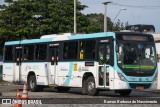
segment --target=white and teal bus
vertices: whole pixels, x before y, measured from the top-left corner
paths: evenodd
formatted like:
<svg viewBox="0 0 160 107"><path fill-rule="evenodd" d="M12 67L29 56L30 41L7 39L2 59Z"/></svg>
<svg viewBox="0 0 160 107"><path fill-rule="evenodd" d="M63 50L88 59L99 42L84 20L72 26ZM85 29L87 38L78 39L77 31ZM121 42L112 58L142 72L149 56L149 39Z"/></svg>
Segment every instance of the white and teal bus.
<svg viewBox="0 0 160 107"><path fill-rule="evenodd" d="M133 89L146 89L150 88L156 84L157 76L157 57L155 45L154 40L152 35L139 33L127 32L103 32L105 33L82 34L68 35L70 34L58 35L53 35L43 36L39 39L15 41L6 42L4 49L3 79L3 80L13 82L17 82L22 83L27 82L29 89L33 92L37 91L41 91L45 87L49 86L53 86L59 91L69 91L70 88L75 87L81 87L83 94L93 95L97 95L99 91L104 90L113 90L121 95L129 95Z"/></svg>

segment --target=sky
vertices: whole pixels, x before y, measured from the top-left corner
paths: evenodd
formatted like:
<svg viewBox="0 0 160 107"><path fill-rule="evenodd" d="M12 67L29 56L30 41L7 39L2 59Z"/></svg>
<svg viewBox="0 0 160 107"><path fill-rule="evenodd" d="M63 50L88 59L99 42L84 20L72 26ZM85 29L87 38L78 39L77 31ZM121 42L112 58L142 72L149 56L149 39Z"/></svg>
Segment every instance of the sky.
<svg viewBox="0 0 160 107"><path fill-rule="evenodd" d="M82 3L80 4L86 5L89 7L85 9L81 12L85 14L96 13L104 13L104 5L102 3L107 1L111 1L113 3L107 5L107 16L111 18L112 22L120 10L126 8L126 10L122 10L117 17L114 22L115 22L119 19L120 21L124 23L128 22L130 25L137 24L151 24L155 26L155 28L156 32L160 33L160 0L78 0ZM126 5L128 6L119 6L114 4L119 4ZM0 0L0 4L4 3L4 0ZM145 6L151 6L146 8ZM129 6L134 6L132 7L127 7ZM136 6L140 6L141 7L136 7ZM151 7L152 6L154 7Z"/></svg>
<svg viewBox="0 0 160 107"><path fill-rule="evenodd" d="M111 1L113 4L108 4L107 7L107 16L111 18L112 22L120 10L126 8L126 10L121 11L117 17L114 22L115 22L119 19L120 21L124 23L128 22L130 25L137 24L151 24L155 26L155 28L156 32L160 33L160 0L79 0L81 3L88 6L89 7L82 11L84 14L95 13L104 13L104 5L102 3L104 2ZM122 6L114 5L114 4L118 4L127 5L127 8L126 6ZM133 7L135 6L144 6L142 7ZM151 6L146 8L145 6ZM129 6L134 6L132 7L128 7ZM150 7L153 6L155 7Z"/></svg>

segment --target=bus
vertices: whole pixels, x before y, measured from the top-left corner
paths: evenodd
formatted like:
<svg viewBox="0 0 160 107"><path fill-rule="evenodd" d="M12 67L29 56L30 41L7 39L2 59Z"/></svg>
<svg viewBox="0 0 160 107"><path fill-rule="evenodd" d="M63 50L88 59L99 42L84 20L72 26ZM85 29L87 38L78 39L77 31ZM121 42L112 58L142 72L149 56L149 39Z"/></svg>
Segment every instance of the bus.
<svg viewBox="0 0 160 107"><path fill-rule="evenodd" d="M72 88L82 88L82 94L94 95L98 95L99 92L103 90L112 90L118 93L122 96L130 95L133 89L137 89L140 90L152 88L157 82L157 57L155 45L154 40L152 35L132 32L102 32L104 33L82 34L58 34L43 36L39 39L24 40L18 41L13 41L5 42L4 51L3 76L3 80L13 82L17 82L22 83L27 82L29 90L33 92L42 91L44 87L53 86L59 91L68 91Z"/></svg>
<svg viewBox="0 0 160 107"><path fill-rule="evenodd" d="M149 25L141 24L137 24L135 25L130 25L126 26L126 30L130 30L135 32L148 33L154 33L155 32L155 28L154 25Z"/></svg>

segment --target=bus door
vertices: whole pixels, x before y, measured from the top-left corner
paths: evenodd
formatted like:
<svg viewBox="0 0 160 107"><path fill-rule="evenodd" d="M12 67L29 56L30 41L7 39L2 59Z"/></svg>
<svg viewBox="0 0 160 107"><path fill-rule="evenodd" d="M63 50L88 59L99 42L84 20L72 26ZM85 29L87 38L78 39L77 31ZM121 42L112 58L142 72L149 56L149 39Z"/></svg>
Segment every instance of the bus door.
<svg viewBox="0 0 160 107"><path fill-rule="evenodd" d="M13 75L14 79L14 82L20 82L21 78L20 79L21 75L21 67L22 53L22 47L20 46L16 46L15 49L15 64L14 77Z"/></svg>
<svg viewBox="0 0 160 107"><path fill-rule="evenodd" d="M56 84L56 73L58 72L55 72L59 69L57 68L58 64L58 50L59 52L58 46L53 46L49 48L49 55L50 61L49 74L48 73L49 77L49 84ZM55 45L57 44L53 44L51 45Z"/></svg>
<svg viewBox="0 0 160 107"><path fill-rule="evenodd" d="M109 82L109 72L110 74L109 69L110 65L109 67L111 60L111 50L113 50L111 47L110 39L107 40L103 40L103 43L102 41L101 43L102 40L100 40L100 44L99 42L98 49L98 60L99 64L98 73L98 87L103 88L109 88L110 83Z"/></svg>

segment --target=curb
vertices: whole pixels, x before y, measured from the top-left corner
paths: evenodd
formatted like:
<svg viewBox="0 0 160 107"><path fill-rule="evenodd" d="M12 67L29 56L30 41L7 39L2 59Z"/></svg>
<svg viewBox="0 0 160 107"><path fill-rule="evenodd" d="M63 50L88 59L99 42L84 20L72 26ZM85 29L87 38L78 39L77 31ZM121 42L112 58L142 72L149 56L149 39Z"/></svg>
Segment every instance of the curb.
<svg viewBox="0 0 160 107"><path fill-rule="evenodd" d="M8 86L15 85L19 85L16 83L11 83L3 81L0 81L0 86Z"/></svg>
<svg viewBox="0 0 160 107"><path fill-rule="evenodd" d="M0 83L0 86L9 86L14 85L16 84L8 83Z"/></svg>

